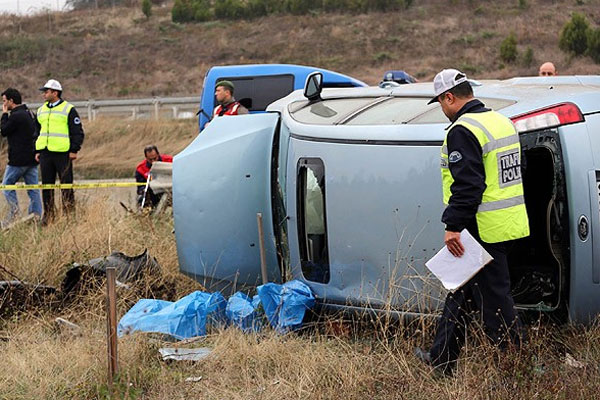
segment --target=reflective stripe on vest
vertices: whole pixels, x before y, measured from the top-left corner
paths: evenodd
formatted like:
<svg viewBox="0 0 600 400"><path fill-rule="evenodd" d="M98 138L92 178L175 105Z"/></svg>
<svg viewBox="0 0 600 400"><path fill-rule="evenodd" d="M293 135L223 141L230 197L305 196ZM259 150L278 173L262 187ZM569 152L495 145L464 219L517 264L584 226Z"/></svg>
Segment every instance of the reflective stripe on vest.
<svg viewBox="0 0 600 400"><path fill-rule="evenodd" d="M222 115L238 115L238 109L241 103L237 102L233 102L225 106L225 113L224 111ZM221 113L224 107L223 105L218 105L220 106L215 107L213 114L213 118L216 117L220 116L219 114Z"/></svg>
<svg viewBox="0 0 600 400"><path fill-rule="evenodd" d="M64 101L54 107L48 107L48 103L44 103L38 110L37 114L37 118L40 125L40 133L36 143L36 150L42 150L46 149L53 152L65 152L69 151L70 147L68 120L68 116L73 106L69 103Z"/></svg>
<svg viewBox="0 0 600 400"><path fill-rule="evenodd" d="M521 173L521 149L518 135L510 120L498 113L493 111L479 113L468 113L463 115L450 126L449 131L456 125L463 126L473 133L481 146L485 176L486 188L482 196L482 201L478 208L476 216L480 237L484 242L493 243L521 238L529 235L529 227L525 204ZM451 196L451 186L454 181L449 168L449 157L446 138L441 149L441 166L444 202L447 205Z"/></svg>

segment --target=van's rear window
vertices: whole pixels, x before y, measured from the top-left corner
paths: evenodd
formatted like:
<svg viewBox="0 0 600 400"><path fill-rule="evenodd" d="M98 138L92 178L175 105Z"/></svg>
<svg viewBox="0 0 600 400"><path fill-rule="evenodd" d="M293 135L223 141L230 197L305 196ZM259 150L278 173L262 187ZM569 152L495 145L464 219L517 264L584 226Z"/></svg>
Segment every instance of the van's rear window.
<svg viewBox="0 0 600 400"><path fill-rule="evenodd" d="M449 123L448 119L443 113L438 103L427 105L430 98L418 97L391 97L387 98L357 98L329 99L303 107L307 102L292 103L288 108L292 117L299 122L310 124L332 125L336 124L353 125L381 125L416 124ZM514 100L483 98L482 102L489 108L498 110L515 103Z"/></svg>

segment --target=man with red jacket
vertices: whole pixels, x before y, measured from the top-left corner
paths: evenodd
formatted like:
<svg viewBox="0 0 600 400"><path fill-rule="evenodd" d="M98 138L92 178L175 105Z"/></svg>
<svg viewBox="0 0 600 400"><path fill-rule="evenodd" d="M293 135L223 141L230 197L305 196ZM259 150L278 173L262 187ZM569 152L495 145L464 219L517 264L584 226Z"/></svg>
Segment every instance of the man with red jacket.
<svg viewBox="0 0 600 400"><path fill-rule="evenodd" d="M156 145L149 145L144 148L145 159L137 165L135 173L136 182L146 183L153 163L157 161L173 163L173 156L165 154L160 154ZM138 186L137 189L138 201L138 205L142 204L144 197L144 192L146 192L144 206L152 206L158 204L162 194L154 194L151 188L143 186Z"/></svg>
<svg viewBox="0 0 600 400"><path fill-rule="evenodd" d="M235 100L233 96L234 90L234 84L230 81L224 80L216 83L215 90L215 96L219 105L214 108L212 119L225 115L241 115L249 113L248 109Z"/></svg>

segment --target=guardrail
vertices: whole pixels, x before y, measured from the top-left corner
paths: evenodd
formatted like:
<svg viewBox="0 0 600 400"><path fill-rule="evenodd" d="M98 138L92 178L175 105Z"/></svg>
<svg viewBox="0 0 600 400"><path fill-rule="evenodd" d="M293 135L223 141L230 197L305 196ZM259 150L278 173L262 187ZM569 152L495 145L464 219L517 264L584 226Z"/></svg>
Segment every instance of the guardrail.
<svg viewBox="0 0 600 400"><path fill-rule="evenodd" d="M173 118L177 119L192 118L196 118L196 114L199 108L200 98L199 97L177 97L165 98L159 97L140 99L91 100L83 101L70 101L77 109L81 117L93 121L99 116L125 116L130 119L137 119L152 118L156 119L165 118ZM43 104L41 103L29 103L30 109L35 110Z"/></svg>

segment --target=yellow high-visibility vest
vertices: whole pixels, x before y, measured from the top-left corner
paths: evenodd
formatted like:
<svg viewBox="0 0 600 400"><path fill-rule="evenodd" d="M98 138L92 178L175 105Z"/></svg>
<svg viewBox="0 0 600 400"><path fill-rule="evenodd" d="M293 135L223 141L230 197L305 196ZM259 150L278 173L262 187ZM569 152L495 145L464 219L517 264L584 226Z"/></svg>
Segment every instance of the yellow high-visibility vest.
<svg viewBox="0 0 600 400"><path fill-rule="evenodd" d="M521 172L521 149L518 135L511 121L503 115L494 111L478 113L465 113L451 125L448 132L455 126L460 125L465 127L474 134L482 148L483 163L485 171L485 180L486 188L476 214L477 223L480 237L484 242L495 243L522 238L529 235L529 226L525 203ZM448 155L447 135L441 150L441 167L444 204L448 204L451 194L451 186L454 181L449 169L449 163L453 157L461 157L460 153Z"/></svg>
<svg viewBox="0 0 600 400"><path fill-rule="evenodd" d="M48 103L44 103L37 111L37 118L41 127L39 136L36 142L36 150L42 150L47 149L53 152L65 152L69 151L70 147L68 120L69 113L73 107L70 103L64 101L54 107L48 107Z"/></svg>

